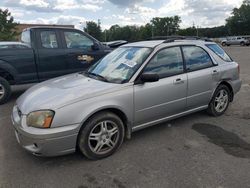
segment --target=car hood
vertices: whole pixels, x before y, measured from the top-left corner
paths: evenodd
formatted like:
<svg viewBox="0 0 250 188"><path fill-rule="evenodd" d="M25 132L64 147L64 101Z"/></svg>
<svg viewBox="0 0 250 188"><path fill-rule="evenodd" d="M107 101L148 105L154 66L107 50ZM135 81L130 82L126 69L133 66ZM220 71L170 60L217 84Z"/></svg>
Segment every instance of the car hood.
<svg viewBox="0 0 250 188"><path fill-rule="evenodd" d="M17 101L17 105L23 114L27 114L33 111L44 109L56 109L61 107L75 102L107 93L112 92L122 87L123 84L119 84L109 83L101 81L86 77L81 74L72 74L70 75L64 76L43 82L34 86L27 90L24 94L19 97Z"/></svg>

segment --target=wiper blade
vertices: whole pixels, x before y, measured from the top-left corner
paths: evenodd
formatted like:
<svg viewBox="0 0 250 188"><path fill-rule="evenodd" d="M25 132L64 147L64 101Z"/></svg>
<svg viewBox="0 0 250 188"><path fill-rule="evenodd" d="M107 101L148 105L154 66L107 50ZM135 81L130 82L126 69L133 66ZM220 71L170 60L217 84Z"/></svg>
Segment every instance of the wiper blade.
<svg viewBox="0 0 250 188"><path fill-rule="evenodd" d="M86 73L88 76L91 75L95 77L99 78L103 81L108 82L108 80L104 77L101 75L91 72L86 72Z"/></svg>

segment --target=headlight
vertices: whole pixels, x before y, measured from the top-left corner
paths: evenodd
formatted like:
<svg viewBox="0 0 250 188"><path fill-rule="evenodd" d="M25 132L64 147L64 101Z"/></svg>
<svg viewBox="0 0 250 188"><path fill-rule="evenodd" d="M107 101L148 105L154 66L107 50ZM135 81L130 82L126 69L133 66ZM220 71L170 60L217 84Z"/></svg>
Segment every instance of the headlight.
<svg viewBox="0 0 250 188"><path fill-rule="evenodd" d="M54 112L49 110L42 111L42 110L40 111L36 111L32 112L27 115L27 125L30 126L40 128L48 128L50 127L54 116Z"/></svg>

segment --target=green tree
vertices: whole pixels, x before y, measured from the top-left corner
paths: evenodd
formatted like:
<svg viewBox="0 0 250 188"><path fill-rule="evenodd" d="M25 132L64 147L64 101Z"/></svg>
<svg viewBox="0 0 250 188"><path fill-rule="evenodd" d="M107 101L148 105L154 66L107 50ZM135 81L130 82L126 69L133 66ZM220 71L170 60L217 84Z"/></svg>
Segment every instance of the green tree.
<svg viewBox="0 0 250 188"><path fill-rule="evenodd" d="M241 4L240 8L234 8L232 12L232 16L229 17L226 21L226 26L228 29L230 34L233 35L246 35L250 34L250 0L244 0L242 6Z"/></svg>
<svg viewBox="0 0 250 188"><path fill-rule="evenodd" d="M14 19L12 15L11 17L11 14L8 9L2 10L1 8L0 11L0 41L15 40L17 39L18 32L17 34L16 29L17 23L14 22Z"/></svg>
<svg viewBox="0 0 250 188"><path fill-rule="evenodd" d="M181 22L181 20L179 16L174 16L172 17L167 17L159 18L161 17L156 17L151 20L151 24L153 25L153 35L156 36L164 36L175 35L179 29L179 25Z"/></svg>
<svg viewBox="0 0 250 188"><path fill-rule="evenodd" d="M95 38L99 40L102 40L102 33L101 28L99 20L97 25L97 23L92 21L88 21L87 23L86 21L86 27L84 29L85 33L86 32Z"/></svg>

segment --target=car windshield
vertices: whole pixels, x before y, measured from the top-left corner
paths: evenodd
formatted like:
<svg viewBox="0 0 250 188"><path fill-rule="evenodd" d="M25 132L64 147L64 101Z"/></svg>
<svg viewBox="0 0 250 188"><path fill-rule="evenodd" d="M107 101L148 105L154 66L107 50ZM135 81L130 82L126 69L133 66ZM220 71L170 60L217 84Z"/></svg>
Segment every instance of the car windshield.
<svg viewBox="0 0 250 188"><path fill-rule="evenodd" d="M152 50L151 48L137 47L120 47L107 55L102 59L91 67L90 68L86 73L87 76L104 81L108 82L119 83L125 83L129 81L129 80L138 69L141 65L146 59L148 57Z"/></svg>

